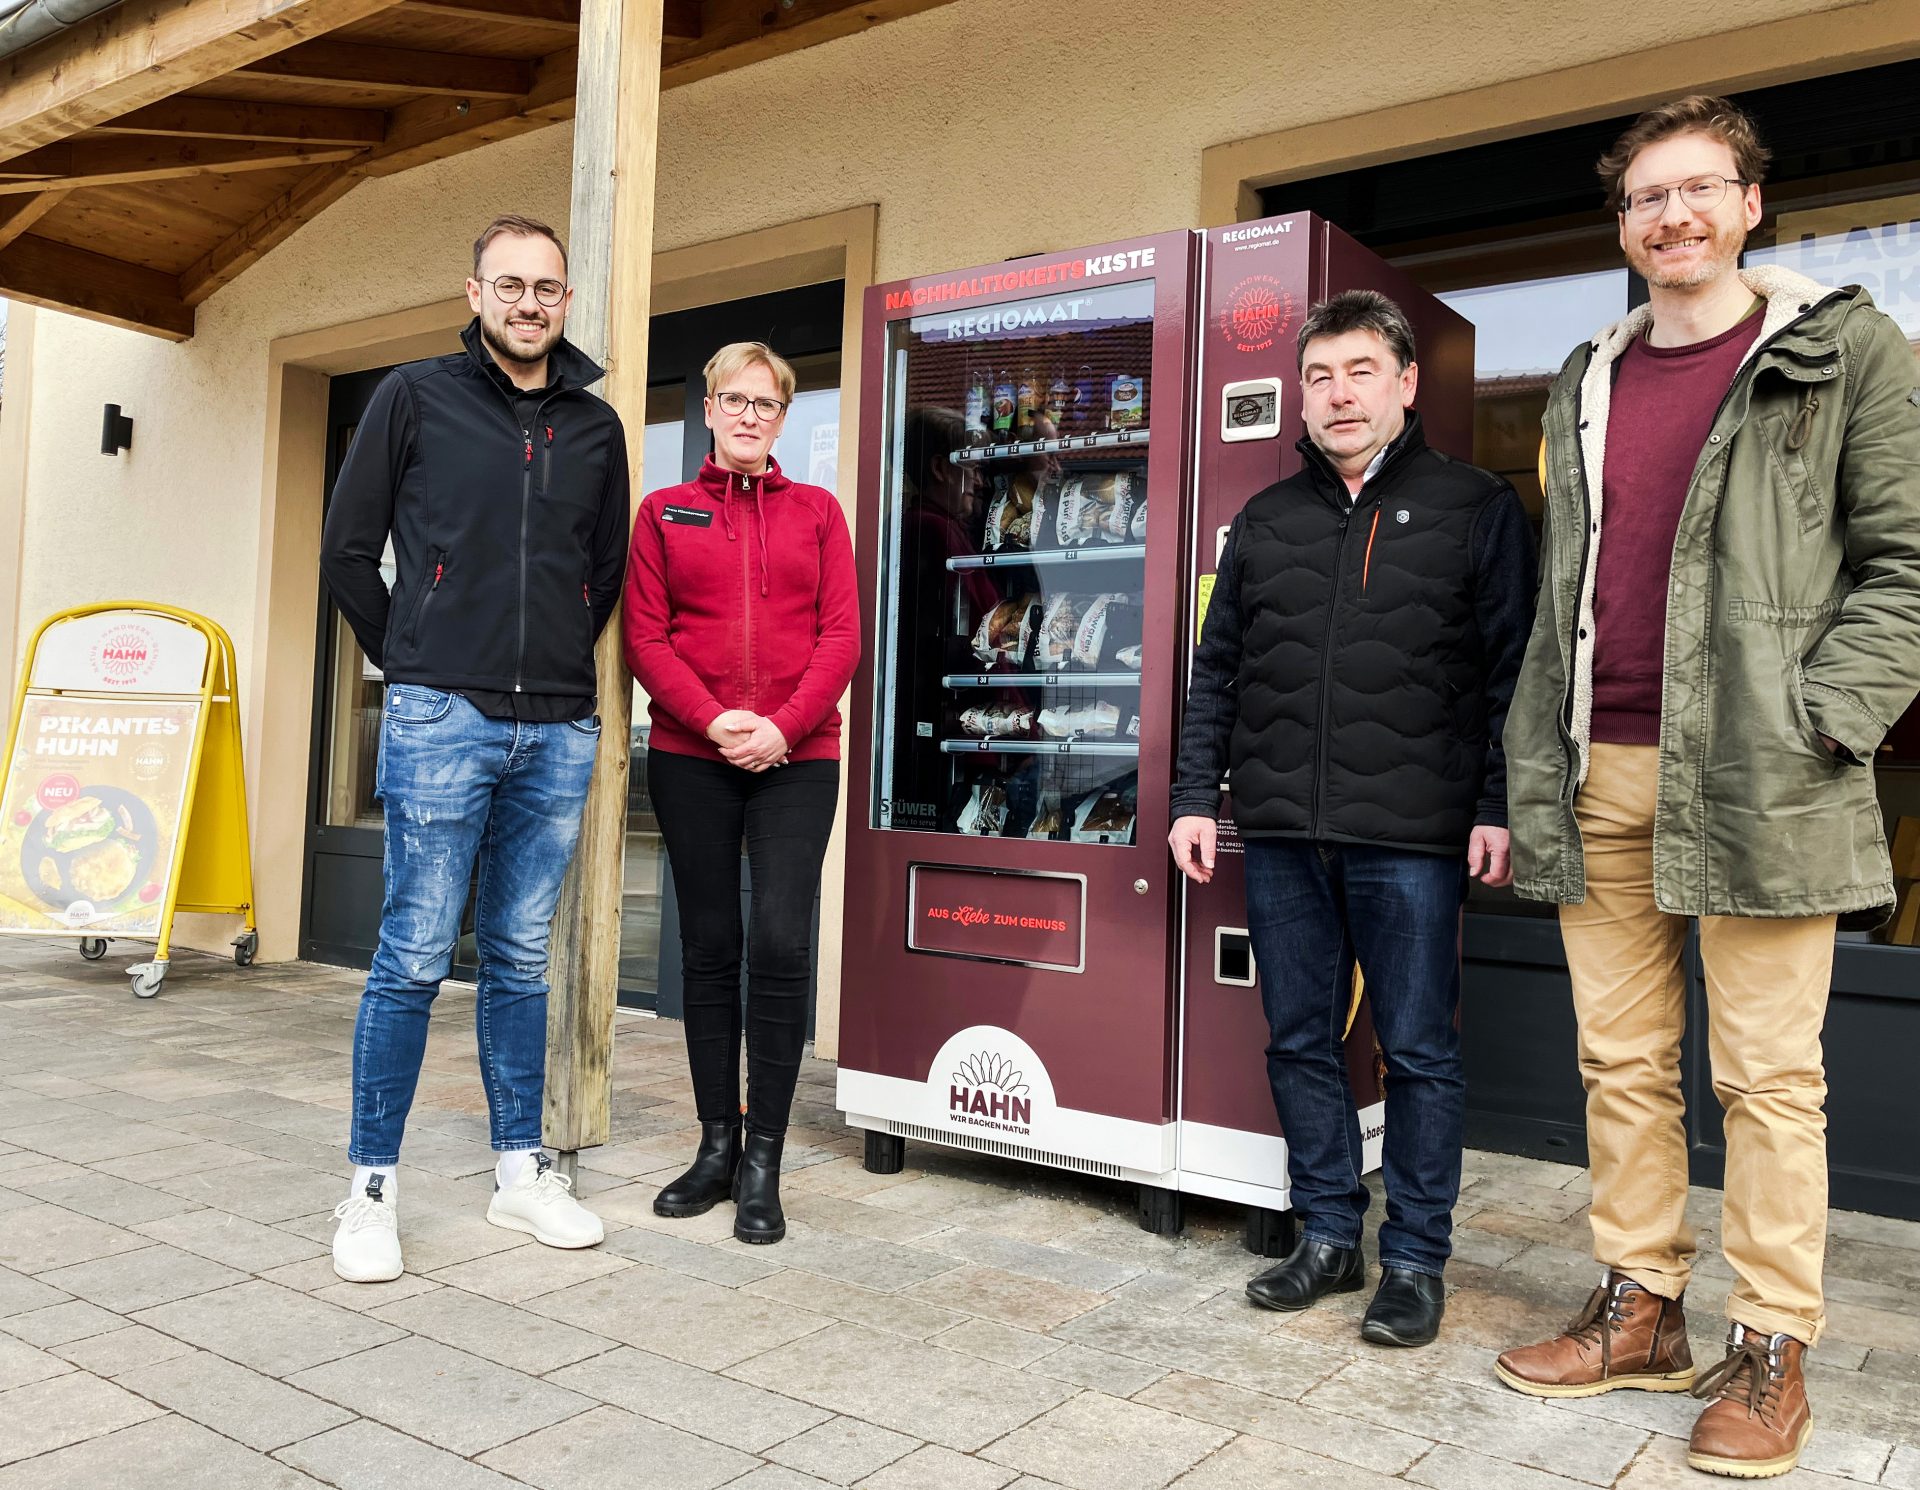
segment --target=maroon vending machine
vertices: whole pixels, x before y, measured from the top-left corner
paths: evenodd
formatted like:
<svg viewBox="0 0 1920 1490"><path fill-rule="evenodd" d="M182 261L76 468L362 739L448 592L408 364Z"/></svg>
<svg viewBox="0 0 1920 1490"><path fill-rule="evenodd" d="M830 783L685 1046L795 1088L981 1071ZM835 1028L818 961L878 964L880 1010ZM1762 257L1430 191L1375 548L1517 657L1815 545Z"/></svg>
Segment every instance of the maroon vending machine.
<svg viewBox="0 0 1920 1490"><path fill-rule="evenodd" d="M1328 224L1304 215L1208 233L1186 231L873 287L866 298L857 561L870 627L850 711L849 812L838 1106L865 1133L868 1168L897 1171L908 1137L1138 1183L1143 1226L1177 1232L1183 1191L1251 1205L1250 1244L1270 1251L1285 1239L1286 1168L1265 1076L1265 1033L1237 866L1229 857L1208 889L1189 895L1165 845L1180 703L1221 534L1249 495L1297 467L1300 420L1292 338L1307 305L1333 289L1376 285L1403 299L1423 339L1423 415L1428 338L1462 417L1426 415L1436 445L1465 455L1471 442L1471 348L1465 325ZM1356 1080L1371 1079L1373 1042L1363 1014L1353 1028Z"/></svg>
<svg viewBox="0 0 1920 1490"><path fill-rule="evenodd" d="M1307 213L1207 231L1202 256L1203 313L1197 316L1198 431L1188 583L1188 643L1196 642L1227 530L1249 496L1300 469L1304 436L1295 342L1306 307L1335 292L1364 288L1385 292L1405 310L1415 330L1420 375L1416 403L1429 444L1461 459L1471 458L1473 426L1473 335L1471 324L1334 226ZM1293 1244L1285 1145L1276 1117L1264 1057L1268 1035L1246 919L1243 849L1233 827L1230 783L1223 782L1216 870L1208 886L1180 881L1181 976L1176 1186L1182 1192L1244 1203L1248 1208L1247 1246L1262 1255L1283 1255ZM1378 1167L1384 1130L1384 1085L1370 1018L1356 980L1346 1039L1349 1075L1359 1112L1366 1170Z"/></svg>

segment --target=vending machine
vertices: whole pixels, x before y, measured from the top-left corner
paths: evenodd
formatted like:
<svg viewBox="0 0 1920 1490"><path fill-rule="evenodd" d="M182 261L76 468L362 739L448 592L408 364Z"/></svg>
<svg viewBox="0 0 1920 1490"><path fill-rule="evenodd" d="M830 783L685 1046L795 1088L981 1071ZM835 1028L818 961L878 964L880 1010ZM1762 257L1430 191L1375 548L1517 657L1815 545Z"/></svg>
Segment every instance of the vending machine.
<svg viewBox="0 0 1920 1490"><path fill-rule="evenodd" d="M1208 888L1188 887L1166 849L1173 764L1189 662L1225 528L1249 495L1298 468L1301 425L1293 340L1307 305L1341 288L1381 287L1407 307L1421 341L1421 409L1433 444L1464 457L1471 446L1471 328L1324 220L1303 214L1203 233L1184 231L873 287L866 296L857 559L869 628L849 713L849 814L838 1105L865 1134L868 1168L897 1171L909 1138L1137 1183L1143 1226L1177 1232L1183 1192L1248 1204L1250 1245L1269 1252L1287 1241L1285 1159L1264 1071L1266 1035L1227 807L1220 869ZM1361 1008L1348 1041L1369 1129L1380 1127L1371 1033Z"/></svg>

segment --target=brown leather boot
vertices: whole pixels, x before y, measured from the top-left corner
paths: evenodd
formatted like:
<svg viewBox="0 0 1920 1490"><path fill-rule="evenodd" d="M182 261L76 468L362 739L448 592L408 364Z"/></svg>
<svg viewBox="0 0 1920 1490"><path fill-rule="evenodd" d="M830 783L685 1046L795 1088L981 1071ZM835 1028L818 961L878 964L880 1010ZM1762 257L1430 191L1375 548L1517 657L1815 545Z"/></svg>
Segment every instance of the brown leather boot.
<svg viewBox="0 0 1920 1490"><path fill-rule="evenodd" d="M1660 1298L1621 1273L1611 1271L1563 1333L1542 1343L1505 1352L1496 1362L1495 1373L1507 1386L1531 1396L1553 1398L1586 1397L1624 1388L1671 1392L1688 1391L1694 1377L1682 1301Z"/></svg>
<svg viewBox="0 0 1920 1490"><path fill-rule="evenodd" d="M1735 1323L1730 1327L1728 1356L1701 1376L1693 1389L1694 1396L1713 1399L1693 1426L1687 1461L1693 1469L1742 1479L1781 1476L1794 1468L1813 1426L1803 1375L1804 1343L1786 1334L1761 1335Z"/></svg>

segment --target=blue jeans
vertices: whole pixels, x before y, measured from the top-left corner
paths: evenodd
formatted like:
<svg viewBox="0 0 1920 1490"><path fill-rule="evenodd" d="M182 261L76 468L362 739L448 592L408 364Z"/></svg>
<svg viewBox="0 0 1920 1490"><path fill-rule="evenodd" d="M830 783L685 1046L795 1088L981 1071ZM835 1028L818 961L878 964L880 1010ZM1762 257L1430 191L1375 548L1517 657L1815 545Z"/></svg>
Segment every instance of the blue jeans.
<svg viewBox="0 0 1920 1490"><path fill-rule="evenodd" d="M354 1045L350 1160L363 1166L396 1164L426 1045L430 1007L451 964L477 859L476 934L479 966L476 1031L494 1148L531 1151L541 1145L547 1014L549 932L563 878L573 852L599 737L598 718L571 723L516 722L485 717L463 696L419 685L394 683L387 688L376 781L385 812L384 897L379 943L358 1012Z"/></svg>
<svg viewBox="0 0 1920 1490"><path fill-rule="evenodd" d="M1362 1181L1362 1141L1342 1050L1356 955L1387 1070L1383 1172L1387 1201L1378 1243L1381 1264L1439 1276L1451 1251L1452 1213L1460 1185L1465 1086L1455 1017L1459 999L1459 925L1466 884L1464 857L1281 838L1248 838L1245 845L1249 925L1271 1037L1266 1056L1275 1105L1287 1144L1292 1204L1303 1216L1302 1238L1343 1247L1358 1247L1370 1194Z"/></svg>

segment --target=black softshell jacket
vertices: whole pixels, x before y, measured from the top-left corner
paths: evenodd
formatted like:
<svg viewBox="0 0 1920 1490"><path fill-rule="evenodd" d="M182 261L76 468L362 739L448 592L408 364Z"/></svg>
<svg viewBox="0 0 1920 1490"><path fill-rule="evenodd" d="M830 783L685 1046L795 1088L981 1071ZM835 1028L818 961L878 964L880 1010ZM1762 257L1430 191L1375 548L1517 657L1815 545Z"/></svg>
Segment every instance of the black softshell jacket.
<svg viewBox="0 0 1920 1490"><path fill-rule="evenodd" d="M1523 507L1507 481L1428 448L1415 413L1351 508L1344 484L1317 449L1302 439L1302 471L1254 495L1231 526L1194 662L1172 798L1173 815L1218 815L1222 774L1230 766L1233 815L1241 834L1300 837L1428 852L1462 852L1475 825L1505 826L1507 803L1501 735L1529 631L1535 588L1535 549Z"/></svg>
<svg viewBox="0 0 1920 1490"><path fill-rule="evenodd" d="M324 528L321 563L325 583L368 656L379 661L387 680L444 688L590 697L597 691L592 647L621 594L627 545L630 479L624 431L615 410L588 391L604 371L563 339L549 356L549 388L529 429L516 417L512 384L484 349L475 320L462 335L465 351L397 367L377 388L336 481ZM390 595L378 568L390 532L398 571Z"/></svg>

